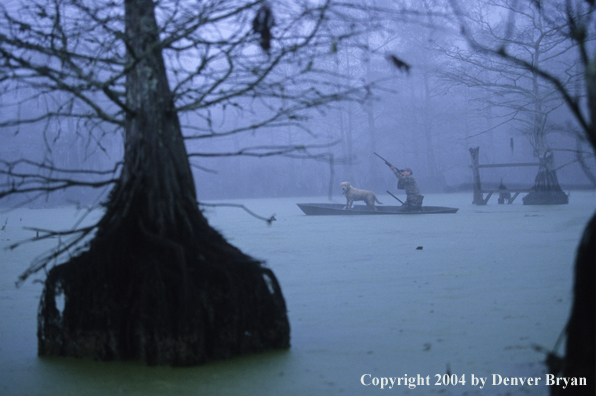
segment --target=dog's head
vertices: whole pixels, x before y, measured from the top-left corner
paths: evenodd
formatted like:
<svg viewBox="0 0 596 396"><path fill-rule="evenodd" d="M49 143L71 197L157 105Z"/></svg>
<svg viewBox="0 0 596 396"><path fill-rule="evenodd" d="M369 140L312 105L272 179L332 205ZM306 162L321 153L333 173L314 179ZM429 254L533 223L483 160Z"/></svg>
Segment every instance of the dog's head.
<svg viewBox="0 0 596 396"><path fill-rule="evenodd" d="M340 185L342 189L344 194L345 194L346 191L350 189L351 186L349 182L344 182L340 183Z"/></svg>

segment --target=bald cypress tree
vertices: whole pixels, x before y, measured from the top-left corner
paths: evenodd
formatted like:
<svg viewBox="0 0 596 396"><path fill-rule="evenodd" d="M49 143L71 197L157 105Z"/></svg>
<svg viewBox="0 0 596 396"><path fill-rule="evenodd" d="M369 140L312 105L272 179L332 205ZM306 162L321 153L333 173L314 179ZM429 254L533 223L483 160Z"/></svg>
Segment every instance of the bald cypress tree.
<svg viewBox="0 0 596 396"><path fill-rule="evenodd" d="M33 192L49 193L73 186L112 186L101 219L92 226L42 235L73 238L32 264L20 281L43 269L48 269L39 309L38 326L39 354L114 360L138 359L151 364L188 365L271 348L289 348L290 330L284 298L275 274L261 262L241 252L210 226L199 207L189 156L209 153L188 153L185 140L228 136L273 125L300 125L309 110L339 100L356 99L367 91L355 87L325 86L325 72L313 67L315 60L329 56L329 48L350 37L349 28L333 27L339 36L328 35L333 2L315 5L312 9L288 8L277 23L268 3L260 1L156 2L149 0L98 1L26 1L18 14L4 8L0 21L0 82L5 92L19 96L33 91L33 97L49 97L56 105L13 120L6 112L0 124L5 128L45 123L45 129L57 128L61 119L75 120L77 127L91 130L105 124L123 133L124 159L112 172L89 172L60 168L49 162L0 161L0 172L6 177L0 198ZM211 109L225 112L228 107L241 109L245 102L257 98L272 105L258 119L224 131L215 130ZM179 114L193 112L202 123L204 132L184 135ZM297 152L308 154L308 146L282 146L258 147L257 156ZM278 38L271 31L276 22L279 26ZM259 22L263 13L267 14L264 24ZM313 90L312 82L323 81Z"/></svg>
<svg viewBox="0 0 596 396"><path fill-rule="evenodd" d="M88 250L67 262L51 269L46 280L39 313L39 354L75 356L102 359L140 359L152 364L188 365L201 363L210 358L222 358L263 349L289 347L289 326L284 299L274 274L260 263L232 246L217 232L211 228L197 206L195 187L159 44L159 33L152 0L125 0L125 28L128 62L132 66L126 77L125 151L122 171L106 204L106 210ZM56 307L56 296L63 292L66 304L61 313Z"/></svg>

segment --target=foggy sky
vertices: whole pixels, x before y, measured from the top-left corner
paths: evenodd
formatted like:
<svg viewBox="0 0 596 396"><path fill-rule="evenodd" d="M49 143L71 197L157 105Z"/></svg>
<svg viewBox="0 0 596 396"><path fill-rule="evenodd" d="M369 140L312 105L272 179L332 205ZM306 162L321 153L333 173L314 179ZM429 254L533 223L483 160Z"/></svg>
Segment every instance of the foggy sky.
<svg viewBox="0 0 596 396"><path fill-rule="evenodd" d="M451 67L462 68L441 51L461 47L461 38L445 28L430 28L414 23L401 26L389 26L385 35L373 31L367 36L369 53L359 47L343 47L317 67L334 69L344 76L349 84L365 81L380 81L379 88L365 103L345 102L309 112L301 128L286 126L261 129L231 137L187 141L189 151L226 153L245 147L338 143L332 147L293 153L293 156L324 155L320 160L283 157L248 157L192 158L199 199L279 196L340 194L339 183L347 180L357 187L380 191L395 190L395 178L382 161L372 154L377 152L398 167L411 167L423 191L438 192L458 189L472 182L469 147L480 146L480 163L537 162L527 134L526 120L531 114L522 115L508 122L508 112L498 104L514 101L511 96L495 94L495 90L446 81L442 73ZM79 125L63 123L59 133L28 126L4 127L0 130L0 155L7 161L22 157L38 161L51 161L58 167L104 170L113 168L115 163L122 160L122 138L119 131L102 130L105 135L96 131L92 138L82 133ZM548 111L547 140L551 148L572 150L576 148L575 123L568 109L551 97ZM532 186L537 168L502 168L480 171L483 182L497 185L501 179L507 184L528 188ZM555 151L559 180L562 185L589 185L588 180L574 160L572 151ZM222 129L249 122L272 103L243 102L250 112L239 112L236 108L223 111L216 117ZM408 75L393 68L384 57L388 54L396 54L412 66ZM562 52L555 60L557 64L572 64L575 52ZM200 126L201 119L182 116L183 125ZM487 73L486 80L498 83L496 75ZM0 108L0 117L7 119L9 110ZM528 105L518 98L520 108ZM188 129L184 132L189 136L196 132Z"/></svg>

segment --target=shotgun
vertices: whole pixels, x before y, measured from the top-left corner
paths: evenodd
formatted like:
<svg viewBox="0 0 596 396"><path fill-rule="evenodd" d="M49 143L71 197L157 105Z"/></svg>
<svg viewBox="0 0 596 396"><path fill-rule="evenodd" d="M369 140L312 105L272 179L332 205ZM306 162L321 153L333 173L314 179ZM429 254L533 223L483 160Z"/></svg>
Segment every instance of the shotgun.
<svg viewBox="0 0 596 396"><path fill-rule="evenodd" d="M394 166L385 159L375 152L372 152L386 163L385 164L391 168L394 167ZM397 168L396 168L399 173L401 174L402 172L403 171Z"/></svg>
<svg viewBox="0 0 596 396"><path fill-rule="evenodd" d="M404 202L397 197L389 191L387 190L386 192L389 194L403 205L404 205Z"/></svg>

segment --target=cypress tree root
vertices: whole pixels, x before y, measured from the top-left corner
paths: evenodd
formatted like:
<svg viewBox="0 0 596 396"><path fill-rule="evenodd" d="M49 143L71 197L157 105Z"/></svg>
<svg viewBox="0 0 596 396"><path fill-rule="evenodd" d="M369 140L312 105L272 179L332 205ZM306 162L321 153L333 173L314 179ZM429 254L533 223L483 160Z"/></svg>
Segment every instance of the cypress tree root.
<svg viewBox="0 0 596 396"><path fill-rule="evenodd" d="M549 205L568 204L569 200L568 196L563 191L559 189L560 190L538 191L532 191L522 198L523 204L526 205Z"/></svg>
<svg viewBox="0 0 596 396"><path fill-rule="evenodd" d="M552 151L548 150L540 160L540 164L533 188L529 194L522 198L524 205L545 205L568 204L568 197L562 190L559 183L554 163L554 157Z"/></svg>
<svg viewBox="0 0 596 396"><path fill-rule="evenodd" d="M237 355L271 349L290 348L290 329L285 302L275 274L262 263L246 255L231 245L216 231L209 226L197 209L200 218L193 223L196 235L188 235L174 228L167 232L156 233L149 231L137 220L118 221L118 226L107 231L100 229L88 250L49 271L41 298L38 315L38 355L66 356L104 360L140 360L152 365L184 366L202 364L213 359L224 359ZM65 305L61 308L57 303L63 296Z"/></svg>

